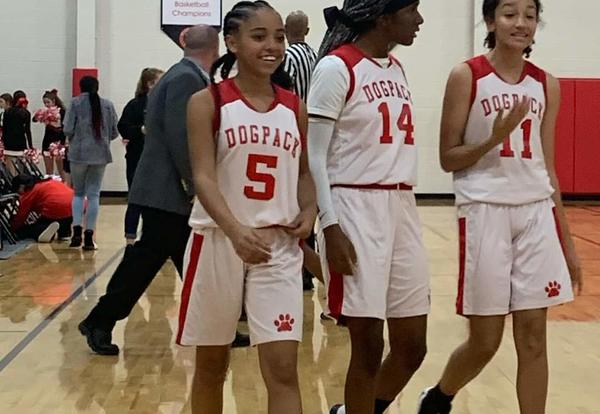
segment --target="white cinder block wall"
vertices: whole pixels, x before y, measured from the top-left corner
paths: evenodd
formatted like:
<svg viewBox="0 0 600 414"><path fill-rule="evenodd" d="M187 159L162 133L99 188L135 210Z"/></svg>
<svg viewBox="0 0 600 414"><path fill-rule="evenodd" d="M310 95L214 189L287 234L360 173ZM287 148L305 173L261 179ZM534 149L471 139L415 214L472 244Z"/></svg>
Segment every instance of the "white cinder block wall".
<svg viewBox="0 0 600 414"><path fill-rule="evenodd" d="M2 55L0 59L0 93L23 89L29 94L32 108L38 108L43 90L56 87L66 96L70 90L72 68L75 64L76 32L76 10L78 2L96 2L96 65L99 69L102 95L114 101L119 113L132 96L141 68L152 66L166 69L180 58L181 52L160 30L160 0L3 0L0 16L0 36L3 40ZM437 147L442 97L447 76L452 66L476 53L485 52L482 46L485 30L481 17L481 0L421 0L421 7L425 22L413 47L394 50L406 68L416 104L416 136L420 150L419 193L451 193L451 177L441 171L438 160ZM544 25L539 30L532 60L559 77L600 77L600 27L595 20L600 13L600 3L596 0L580 0L573 2L545 0ZM321 8L330 5L341 5L343 0L270 0L283 16L293 10L302 9L309 15L312 27L307 41L317 49L325 29ZM124 150L119 141L112 145L114 162L108 169L104 184L104 191L121 191L126 189ZM42 129L38 126L34 130L36 144L41 144ZM223 0L224 13L233 6L235 0Z"/></svg>
<svg viewBox="0 0 600 414"><path fill-rule="evenodd" d="M45 90L58 89L60 97L69 98L71 93L71 70L75 62L75 9L76 0L3 0L0 4L0 93L12 93L20 89L26 92L30 103L29 107L32 112L42 107L42 96ZM32 124L32 131L35 146L41 147L44 128L38 124Z"/></svg>

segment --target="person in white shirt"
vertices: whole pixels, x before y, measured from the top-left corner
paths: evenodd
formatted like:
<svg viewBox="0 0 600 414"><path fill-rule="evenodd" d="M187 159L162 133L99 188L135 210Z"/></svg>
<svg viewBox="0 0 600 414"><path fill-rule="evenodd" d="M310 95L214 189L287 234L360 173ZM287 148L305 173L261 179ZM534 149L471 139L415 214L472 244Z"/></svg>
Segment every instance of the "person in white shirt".
<svg viewBox="0 0 600 414"><path fill-rule="evenodd" d="M415 0L346 0L342 11L335 7L326 9L325 14L329 29L320 50L320 60L315 69L308 99L309 123L309 162L317 187L320 221L325 243L318 246L331 271L325 272L328 290L328 313L349 327L352 353L345 386L345 405L333 406L331 413L383 413L408 382L421 363L426 352L426 325L429 308L429 271L412 187L416 185L417 153L413 119L413 99L402 65L389 51L395 45L411 46L423 21ZM388 322L391 351L382 364L384 321Z"/></svg>

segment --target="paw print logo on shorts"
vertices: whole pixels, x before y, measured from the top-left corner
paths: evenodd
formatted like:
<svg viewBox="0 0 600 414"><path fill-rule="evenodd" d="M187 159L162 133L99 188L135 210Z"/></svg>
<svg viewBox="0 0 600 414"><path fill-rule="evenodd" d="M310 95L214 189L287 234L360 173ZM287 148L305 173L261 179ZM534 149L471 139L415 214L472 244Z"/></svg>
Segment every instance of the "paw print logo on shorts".
<svg viewBox="0 0 600 414"><path fill-rule="evenodd" d="M548 283L548 285L545 289L546 292L548 296L548 298L559 296L561 288L561 286L557 281L553 281Z"/></svg>
<svg viewBox="0 0 600 414"><path fill-rule="evenodd" d="M274 321L274 325L277 327L277 331L280 332L290 331L290 333L293 329L293 325L295 322L294 318L291 317L290 314L285 314L287 315L280 314L278 318Z"/></svg>

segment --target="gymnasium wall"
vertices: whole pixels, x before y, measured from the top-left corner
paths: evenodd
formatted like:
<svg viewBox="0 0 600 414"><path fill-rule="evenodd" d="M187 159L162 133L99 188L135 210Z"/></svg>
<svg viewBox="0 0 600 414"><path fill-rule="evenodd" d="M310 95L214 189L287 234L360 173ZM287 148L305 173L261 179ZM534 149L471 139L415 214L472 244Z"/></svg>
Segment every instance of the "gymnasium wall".
<svg viewBox="0 0 600 414"><path fill-rule="evenodd" d="M420 150L419 184L417 193L451 193L451 175L443 173L439 167L437 148L441 102L447 75L455 64L483 51L482 45L485 29L480 14L482 0L421 0L421 8L425 21L413 48L398 48L394 51L406 68L416 105L416 137ZM84 1L88 3L95 0L3 0L0 16L0 35L3 40L3 55L0 59L0 91L13 91L18 85L32 96L31 101L37 103L43 90L54 86L63 91L70 89L70 73L74 60L76 14L74 10ZM141 69L150 66L167 68L181 57L181 52L160 30L160 0L96 0L96 15L95 64L99 69L102 95L113 100L119 113L132 95ZM600 28L595 21L600 12L600 3L595 0L578 0L575 8L572 2L546 0L543 25L539 30L533 56L533 61L560 77L600 78ZM321 8L334 4L341 5L342 1L325 0L271 0L272 4L284 15L301 7L312 21L308 42L317 49L325 29ZM107 170L104 186L106 191L122 191L126 189L123 145L118 141L112 144L114 161ZM223 8L226 12L236 2L224 0ZM41 128L36 128L36 142L41 143ZM33 25L26 32L22 27L32 21ZM55 24L46 24L51 19Z"/></svg>
<svg viewBox="0 0 600 414"><path fill-rule="evenodd" d="M30 108L38 108L42 106L41 97L45 90L56 88L62 97L69 97L71 89L71 69L75 63L75 9L76 0L1 0L0 5L0 93L12 93L17 89L25 90L30 102ZM41 147L43 127L33 123L34 146Z"/></svg>

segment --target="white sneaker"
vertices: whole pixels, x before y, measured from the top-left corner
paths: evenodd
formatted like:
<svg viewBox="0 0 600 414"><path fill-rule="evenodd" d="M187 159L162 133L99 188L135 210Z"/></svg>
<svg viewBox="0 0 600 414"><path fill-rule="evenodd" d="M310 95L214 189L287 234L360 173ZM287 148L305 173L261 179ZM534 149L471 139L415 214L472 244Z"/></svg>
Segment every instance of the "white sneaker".
<svg viewBox="0 0 600 414"><path fill-rule="evenodd" d="M39 242L37 243L50 243L55 236L60 226L58 222L51 222L47 227L38 237L37 241Z"/></svg>

